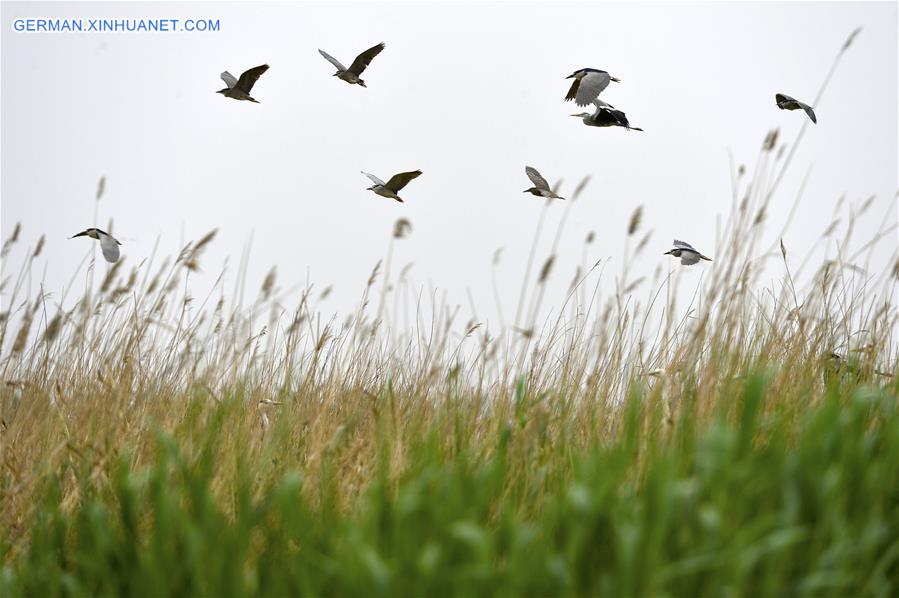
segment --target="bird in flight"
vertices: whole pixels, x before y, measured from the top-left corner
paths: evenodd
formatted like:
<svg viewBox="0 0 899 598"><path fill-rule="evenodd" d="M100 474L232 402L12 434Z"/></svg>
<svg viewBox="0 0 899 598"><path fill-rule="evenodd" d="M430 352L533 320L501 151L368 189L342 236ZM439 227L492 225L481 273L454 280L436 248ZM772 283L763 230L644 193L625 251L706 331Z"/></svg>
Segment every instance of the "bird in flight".
<svg viewBox="0 0 899 598"><path fill-rule="evenodd" d="M363 87L367 87L365 83L360 77L363 72L373 59L376 56L384 49L385 45L383 42L364 51L357 56L349 68L347 68L336 59L320 49L317 51L336 68L337 72L333 75L350 84L357 84Z"/></svg>
<svg viewBox="0 0 899 598"><path fill-rule="evenodd" d="M775 97L777 106L783 110L795 110L800 109L804 110L813 123L817 123L816 115L812 107L789 96L784 94L778 93Z"/></svg>
<svg viewBox="0 0 899 598"><path fill-rule="evenodd" d="M565 198L559 196L552 190L547 182L539 172L534 168L530 166L526 166L525 171L528 177L532 182L534 186L523 191L525 193L530 193L536 196L553 199L560 199L564 200Z"/></svg>
<svg viewBox="0 0 899 598"><path fill-rule="evenodd" d="M107 233L100 229L92 227L69 238L71 239L82 236L86 236L93 239L99 240L102 252L105 259L111 263L115 263L120 258L120 251L118 246L122 244Z"/></svg>
<svg viewBox="0 0 899 598"><path fill-rule="evenodd" d="M235 100L250 101L256 103L260 103L249 95L254 85L261 75L269 69L269 65L265 64L247 70L237 79L227 71L223 72L220 76L227 86L226 88L216 92Z"/></svg>
<svg viewBox="0 0 899 598"><path fill-rule="evenodd" d="M364 172L361 172L375 184L367 189L378 195L395 200L402 203L403 199L399 197L398 192L404 188L409 182L423 173L419 170L400 173L393 175L386 183L374 175Z"/></svg>
<svg viewBox="0 0 899 598"><path fill-rule="evenodd" d="M584 124L588 126L603 127L618 126L623 127L629 130L642 131L644 129L631 126L624 112L616 109L609 104L601 100L597 99L594 103L596 109L593 113L583 112L570 115L582 118Z"/></svg>
<svg viewBox="0 0 899 598"><path fill-rule="evenodd" d="M713 261L699 252L689 244L678 240L673 241L674 248L663 255L671 255L676 258L681 258L681 265L692 265L698 263L700 260Z"/></svg>
<svg viewBox="0 0 899 598"><path fill-rule="evenodd" d="M601 70L589 68L582 68L565 78L575 78L565 98L566 101L574 100L578 106L586 106L596 101L600 93L609 85L610 81L620 82L618 78L611 76L608 72Z"/></svg>

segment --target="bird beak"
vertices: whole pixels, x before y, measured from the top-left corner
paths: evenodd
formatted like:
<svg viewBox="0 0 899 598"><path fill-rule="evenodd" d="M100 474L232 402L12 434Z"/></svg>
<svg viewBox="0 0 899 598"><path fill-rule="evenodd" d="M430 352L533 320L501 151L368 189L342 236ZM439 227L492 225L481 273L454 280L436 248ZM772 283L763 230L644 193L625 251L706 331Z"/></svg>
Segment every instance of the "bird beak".
<svg viewBox="0 0 899 598"><path fill-rule="evenodd" d="M570 116L575 117L579 117L583 115L579 114L570 114Z"/></svg>
<svg viewBox="0 0 899 598"><path fill-rule="evenodd" d="M87 236L87 232L85 231L80 233L79 233L71 237L70 238L70 239L74 239L74 238L83 236Z"/></svg>
<svg viewBox="0 0 899 598"><path fill-rule="evenodd" d="M575 77L576 75L577 74L572 74L568 76L567 75L566 79Z"/></svg>
<svg viewBox="0 0 899 598"><path fill-rule="evenodd" d="M666 252L662 255L668 255L672 254L672 251L674 250L670 250Z"/></svg>

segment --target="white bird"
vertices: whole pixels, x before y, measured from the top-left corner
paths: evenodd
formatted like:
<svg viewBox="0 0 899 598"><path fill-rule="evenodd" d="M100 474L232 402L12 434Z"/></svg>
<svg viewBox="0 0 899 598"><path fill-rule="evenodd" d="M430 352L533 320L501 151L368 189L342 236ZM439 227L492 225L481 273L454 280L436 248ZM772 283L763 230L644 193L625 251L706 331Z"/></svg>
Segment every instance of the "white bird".
<svg viewBox="0 0 899 598"><path fill-rule="evenodd" d="M350 84L357 84L366 88L365 82L359 77L373 59L376 56L386 47L383 42L364 51L357 56L349 68L347 68L336 59L320 49L317 51L336 68L337 72L333 75Z"/></svg>
<svg viewBox="0 0 899 598"><path fill-rule="evenodd" d="M530 166L526 166L525 171L527 175L534 185L535 186L525 190L523 192L532 194L536 196L554 199L565 199L565 198L558 196L550 187L548 183L536 169Z"/></svg>
<svg viewBox="0 0 899 598"><path fill-rule="evenodd" d="M600 93L609 85L610 81L620 82L618 78L612 76L607 72L602 70L589 68L584 68L576 71L567 77L576 79L571 86L565 99L567 101L574 100L578 106L586 106L596 101Z"/></svg>
<svg viewBox="0 0 899 598"><path fill-rule="evenodd" d="M630 130L643 131L642 128L631 126L624 112L616 109L611 105L601 100L597 99L594 103L596 109L593 113L583 112L570 115L581 118L584 124L588 126L603 127L619 126Z"/></svg>
<svg viewBox="0 0 899 598"><path fill-rule="evenodd" d="M220 76L227 86L226 88L215 92L236 100L250 101L256 103L260 103L249 95L254 85L260 76L269 69L269 65L265 64L246 70L237 80L229 71L222 72Z"/></svg>
<svg viewBox="0 0 899 598"><path fill-rule="evenodd" d="M422 174L422 171L417 170L397 174L391 177L386 183L374 175L361 171L375 184L367 189L378 195L395 200L402 203L403 199L398 196L398 192L406 186L409 182Z"/></svg>
<svg viewBox="0 0 899 598"><path fill-rule="evenodd" d="M674 248L663 255L671 255L676 258L681 258L681 265L692 265L698 263L700 260L713 261L699 252L689 244L678 240L673 241Z"/></svg>
<svg viewBox="0 0 899 598"><path fill-rule="evenodd" d="M817 123L816 116L812 107L791 97L784 94L778 93L775 97L777 106L783 110L795 110L800 109L804 110L813 123Z"/></svg>
<svg viewBox="0 0 899 598"><path fill-rule="evenodd" d="M89 228L69 238L72 239L77 237L86 236L100 241L101 250L105 259L111 263L115 263L120 258L120 251L118 246L122 244L107 233L97 228Z"/></svg>

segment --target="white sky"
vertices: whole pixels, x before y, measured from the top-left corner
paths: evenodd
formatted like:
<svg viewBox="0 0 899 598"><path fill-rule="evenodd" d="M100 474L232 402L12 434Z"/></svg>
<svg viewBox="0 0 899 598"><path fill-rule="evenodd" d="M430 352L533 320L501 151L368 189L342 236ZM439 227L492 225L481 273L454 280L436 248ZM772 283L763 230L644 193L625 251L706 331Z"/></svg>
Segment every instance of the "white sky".
<svg viewBox="0 0 899 598"><path fill-rule="evenodd" d="M731 207L728 149L751 169L767 129L780 126L782 138L793 140L806 115L775 108L776 91L812 101L840 45L855 27L864 27L841 63L774 202L768 232L778 230L808 168L812 173L794 224L784 239L791 251L802 255L819 239L841 194L855 204L876 193L876 205L856 233L861 241L897 213L897 3L434 3L26 3L2 4L2 238L21 220L25 245L48 236L36 271L46 270L47 290L58 296L93 243L67 238L93 223L94 195L100 175L108 177L97 224L103 229L111 217L129 267L148 257L158 236L163 254L176 254L182 244L218 227L219 236L204 257L198 295L209 286L228 255L232 282L242 249L252 236L248 287L254 294L270 266L277 265L281 288L311 279L319 288L335 285L327 309L353 308L375 262L385 254L395 219L408 217L415 230L394 249L394 273L410 261L414 283L448 291L451 301L468 306L467 289L481 312L492 314L491 263L495 249L504 247L498 281L505 311L513 311L542 200L520 192L529 186L523 166L534 165L552 182L564 177L563 196L587 173L594 179L571 211L547 302L558 304L579 261L587 232L598 233L587 260L610 258L611 271L619 272L627 222L636 205L644 204L644 227L656 229L651 244L634 268L651 273L675 236L714 256L715 226ZM219 33L25 34L12 31L12 19L21 17L212 18L223 24ZM646 133L584 127L564 100L570 72L584 66L606 69L619 78L603 95ZM388 45L364 74L368 89L342 83L315 50L322 48L348 65L357 53L383 40ZM218 96L220 71L240 72L263 62L272 66L252 90L259 106ZM371 195L361 169L382 177L417 168L425 173L404 190L405 205ZM537 262L545 260L563 206L552 207ZM12 254L7 274L19 267L21 252ZM704 265L683 274L699 280ZM884 248L882 266L896 247Z"/></svg>

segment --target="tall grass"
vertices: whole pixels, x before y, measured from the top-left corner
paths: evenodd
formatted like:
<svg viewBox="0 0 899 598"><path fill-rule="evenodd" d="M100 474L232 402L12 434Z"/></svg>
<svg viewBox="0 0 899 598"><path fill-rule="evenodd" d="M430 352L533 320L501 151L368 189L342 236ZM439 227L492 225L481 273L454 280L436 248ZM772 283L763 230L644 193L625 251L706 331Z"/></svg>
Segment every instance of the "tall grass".
<svg viewBox="0 0 899 598"><path fill-rule="evenodd" d="M32 526L28 546L4 546L9 563L0 582L4 595L106 594L127 595L201 594L502 595L893 595L899 578L899 425L894 394L860 389L845 400L835 388L795 426L783 409L764 415L771 397L768 377L755 373L698 435L685 426L671 438L663 437L659 410L638 395L629 400L618 441L581 447L550 419L542 429L532 409L475 443L465 443L480 427L462 404L446 408L452 424L435 420L407 426L402 472L391 472L401 435L388 408L373 415L375 453L365 492L351 507L339 506L349 469L354 469L352 430L329 441L316 468L315 496L309 496L308 469L276 476L256 468L264 462L278 470L290 444L286 439L251 450L234 451L234 435L246 426L243 397L233 397L186 426L177 439L166 433L154 436L154 459L136 468L128 450L107 455L103 465L70 450L48 484ZM67 500L66 478L77 483L78 500Z"/></svg>
<svg viewBox="0 0 899 598"><path fill-rule="evenodd" d="M638 208L628 222L623 265L609 292L604 264L581 263L563 297L547 296L547 281L560 267L556 253L569 211L589 182L581 182L565 209L549 255L530 257L514 319L496 331L437 302L410 310L397 298L418 295L402 271L391 279L393 243L414 232L409 221L396 223L385 260L375 266L354 312L344 320L321 313L325 291L304 287L291 308L272 268L254 300L245 303L243 277L228 294L222 276L205 297L193 297L191 279L216 231L185 246L176 258L153 256L129 270L121 260L94 282L94 264L78 298L73 283L55 308L42 291L29 295L33 264L43 247L26 248L18 274L1 276L5 309L0 316L3 457L0 481L0 594L228 594L653 595L894 594L899 584L899 458L895 292L899 269L860 277L892 227L887 226L856 253L840 253L819 264L797 258L778 236L766 247L768 208L791 157L775 130L766 136L752 176L735 167L731 216L719 232L715 262L687 306L678 306L680 277L657 270L651 281L633 277L629 264L649 246L651 209ZM868 200L824 232L823 239L845 231L840 247L850 247L855 223L873 204ZM783 273L779 286L765 289L759 277L774 259ZM3 245L4 269L19 244L19 227ZM534 248L543 234L545 210L536 227Z"/></svg>

